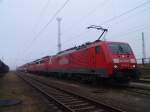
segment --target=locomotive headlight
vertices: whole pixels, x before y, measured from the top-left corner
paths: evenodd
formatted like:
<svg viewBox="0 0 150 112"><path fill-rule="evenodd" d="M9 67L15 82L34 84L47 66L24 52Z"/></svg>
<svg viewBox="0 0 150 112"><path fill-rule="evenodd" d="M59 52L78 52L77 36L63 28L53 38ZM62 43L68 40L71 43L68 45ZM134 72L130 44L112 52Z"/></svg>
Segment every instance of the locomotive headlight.
<svg viewBox="0 0 150 112"><path fill-rule="evenodd" d="M119 63L119 58L114 58L113 61L113 63Z"/></svg>
<svg viewBox="0 0 150 112"><path fill-rule="evenodd" d="M130 59L130 63L136 63L136 60L134 59Z"/></svg>
<svg viewBox="0 0 150 112"><path fill-rule="evenodd" d="M118 65L116 65L112 66L116 69L118 68Z"/></svg>
<svg viewBox="0 0 150 112"><path fill-rule="evenodd" d="M134 68L137 66L135 65L131 66Z"/></svg>

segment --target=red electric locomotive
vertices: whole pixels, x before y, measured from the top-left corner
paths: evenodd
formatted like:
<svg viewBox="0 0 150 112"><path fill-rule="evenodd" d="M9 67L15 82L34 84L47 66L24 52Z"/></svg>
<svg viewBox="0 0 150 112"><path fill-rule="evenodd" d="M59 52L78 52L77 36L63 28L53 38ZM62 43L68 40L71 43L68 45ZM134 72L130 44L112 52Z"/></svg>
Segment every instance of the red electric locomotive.
<svg viewBox="0 0 150 112"><path fill-rule="evenodd" d="M50 76L52 72L53 73L57 74L56 75L68 77L77 77L83 79L88 79L88 80L104 78L102 79L114 79L117 81L128 81L131 79L136 80L134 79L138 79L139 75L136 59L131 48L128 43L118 42L113 42L97 40L96 41L89 43L84 44L80 46L69 49L62 51L57 54L53 56L48 56L30 63L27 68L29 72L44 72L49 73ZM104 29L102 34L100 37L102 36L105 31L107 31L108 30ZM100 27L95 27L98 29L103 29ZM90 27L88 28L94 28L92 27L94 26Z"/></svg>
<svg viewBox="0 0 150 112"><path fill-rule="evenodd" d="M50 73L53 72L57 73L61 73L65 75L75 76L86 79L87 78L91 79L96 78L110 78L122 81L122 80L127 79L127 80L132 79L137 79L138 77L139 76L135 57L130 47L127 43L114 42L100 41L96 41L91 43L90 43L77 47L63 51L54 56L49 57L49 62L48 60L45 64L46 69L45 70Z"/></svg>

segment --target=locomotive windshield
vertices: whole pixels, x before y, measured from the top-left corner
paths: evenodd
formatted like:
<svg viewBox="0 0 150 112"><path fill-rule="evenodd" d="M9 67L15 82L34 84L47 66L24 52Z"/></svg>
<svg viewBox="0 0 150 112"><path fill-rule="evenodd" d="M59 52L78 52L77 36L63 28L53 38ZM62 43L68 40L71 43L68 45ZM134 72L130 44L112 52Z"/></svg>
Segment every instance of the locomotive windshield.
<svg viewBox="0 0 150 112"><path fill-rule="evenodd" d="M132 51L129 45L128 44L118 43L109 43L109 45L108 45L110 50L111 50L112 53L118 54L119 52L119 54L122 53L132 53Z"/></svg>

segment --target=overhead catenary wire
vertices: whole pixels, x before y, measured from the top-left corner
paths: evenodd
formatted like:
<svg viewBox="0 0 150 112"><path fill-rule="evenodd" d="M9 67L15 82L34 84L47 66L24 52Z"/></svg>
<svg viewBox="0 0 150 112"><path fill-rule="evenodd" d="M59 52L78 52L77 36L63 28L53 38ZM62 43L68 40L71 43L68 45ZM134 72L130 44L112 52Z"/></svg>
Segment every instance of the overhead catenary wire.
<svg viewBox="0 0 150 112"><path fill-rule="evenodd" d="M103 6L107 5L107 3L111 0L105 0L102 2L98 3L98 4L94 9L89 12L83 17L79 20L77 21L79 22L71 24L68 29L67 29L63 32L67 32L69 29L69 32L72 28L73 25L74 27L78 25L79 24L76 24L80 22L80 24L89 18L99 7L105 7ZM70 38L67 39L67 40L62 43L64 43L70 40ZM84 33L80 33L80 34L77 35L80 36ZM62 34L62 36L63 36L63 35Z"/></svg>
<svg viewBox="0 0 150 112"><path fill-rule="evenodd" d="M150 2L149 0L148 2L146 2L135 7L117 16L117 15L114 17L108 20L103 22L102 24L105 24L120 18L125 15L129 14L128 13L132 12L141 7L145 5Z"/></svg>
<svg viewBox="0 0 150 112"><path fill-rule="evenodd" d="M120 35L121 38L133 33L137 32L138 31L146 29L150 29L150 24L148 25L142 25L138 27L134 30L129 32L123 33L125 34ZM49 51L50 50L43 52L43 54ZM149 36L148 35L148 37L149 37Z"/></svg>
<svg viewBox="0 0 150 112"><path fill-rule="evenodd" d="M148 1L147 1L143 3L142 3L139 5L135 6L135 7L128 10L118 15L116 15L113 17L101 23L100 25L104 25L111 22L124 16L138 9L139 8L140 8L148 4L149 2L150 4L150 0ZM82 32L81 31L78 35L77 33L77 36L81 36ZM67 40L67 41L72 39L73 38ZM70 37L70 36L69 35L69 37ZM66 41L65 40L65 42L66 42Z"/></svg>
<svg viewBox="0 0 150 112"><path fill-rule="evenodd" d="M119 15L112 18L103 22L101 25L105 24L119 18L137 9L138 8L143 7L141 6L145 5L150 2L150 1L146 1L148 2L145 2L131 9L124 12ZM35 37L38 37L41 33L42 31L43 33L43 29L44 31L47 27L53 20L56 16L65 6L69 1L70 0L66 0L66 1L62 6L52 17L44 27L39 31ZM95 9L90 12L89 13L91 13L95 11L97 9ZM105 3L104 1L103 5ZM86 16L85 20L87 18ZM33 40L35 40L34 38ZM89 15L90 14L88 14L88 15Z"/></svg>
<svg viewBox="0 0 150 112"><path fill-rule="evenodd" d="M150 0L148 1L143 3L139 5L138 5L135 7L124 12L119 15L114 16L114 17L107 20L100 24L102 25L106 24L110 22L120 18L121 17L126 15L136 10L137 9L142 7L148 4L149 2L150 4Z"/></svg>
<svg viewBox="0 0 150 112"><path fill-rule="evenodd" d="M136 26L133 28L127 29L130 31L126 32L121 32L124 34L115 35L110 36L112 37L121 37L121 38L129 35L141 30L148 29L150 28L150 25L144 24L143 25L137 26ZM47 53L49 50L47 50L42 53L43 55ZM149 10L149 8L142 10L142 12ZM77 38L81 37L83 35L78 35ZM67 44L67 43L68 42L64 43Z"/></svg>
<svg viewBox="0 0 150 112"><path fill-rule="evenodd" d="M49 20L47 23L48 24L45 24L39 32L35 35L33 39L30 43L28 47L27 46L26 50L23 51L25 52L30 48L32 47L34 41L35 43L36 40L44 31L49 25L51 22L52 24L52 22L56 17L62 10L67 4L70 0L66 0L65 2L56 12Z"/></svg>
<svg viewBox="0 0 150 112"><path fill-rule="evenodd" d="M137 9L146 5L146 4L150 3L150 1L146 1L148 2L145 2L135 7L124 12L119 15L117 15L114 17L103 22L101 25L103 25L110 22L115 20L123 16L128 14L128 13L132 12ZM62 6L53 16L49 21L40 31L35 37L33 40L34 41L35 41L37 37L42 33L40 32L44 32L42 31L46 29L44 28L48 28L47 27L53 20L56 16L65 6L69 1L70 0L67 0ZM80 35L82 34L77 34ZM92 11L91 10L91 12L92 12Z"/></svg>
<svg viewBox="0 0 150 112"><path fill-rule="evenodd" d="M116 35L118 36L117 37L121 37L121 38L133 33L134 33L141 30L145 29L149 29L150 28L150 24L148 25L141 25L141 26L137 28L132 31L127 32L120 35ZM112 37L116 37L116 36L112 36Z"/></svg>
<svg viewBox="0 0 150 112"><path fill-rule="evenodd" d="M36 22L33 27L32 31L34 34L35 30L34 32L35 29L38 25L42 16L44 12L47 8L48 7L51 0L47 0L43 7L42 6L42 10L41 10ZM14 65L16 64L18 60L17 61L17 57L15 60L15 64ZM21 54L19 52L18 50L17 56ZM24 51L24 50L23 49L23 51Z"/></svg>
<svg viewBox="0 0 150 112"><path fill-rule="evenodd" d="M64 32L67 32L69 29L69 32L72 28L72 25L74 27L78 25L77 23L81 23L80 24L89 18L99 7L103 7L111 0L104 0L102 3L101 1L96 5L98 6L94 7L95 8L90 11L84 16L76 22L70 25L69 28L65 29Z"/></svg>
<svg viewBox="0 0 150 112"><path fill-rule="evenodd" d="M148 29L150 28L150 25L142 25L133 30L128 32L123 33L123 34L117 35L113 35L110 37L124 37L131 34L141 30ZM76 38L82 37L81 36L80 34L79 37ZM65 44L67 44L66 42Z"/></svg>
<svg viewBox="0 0 150 112"><path fill-rule="evenodd" d="M42 8L42 9L39 15L35 24L33 28L33 33L36 27L37 29L38 23L39 25L40 20L42 17L42 16L47 8L48 8L49 4L51 0L47 0L43 7Z"/></svg>

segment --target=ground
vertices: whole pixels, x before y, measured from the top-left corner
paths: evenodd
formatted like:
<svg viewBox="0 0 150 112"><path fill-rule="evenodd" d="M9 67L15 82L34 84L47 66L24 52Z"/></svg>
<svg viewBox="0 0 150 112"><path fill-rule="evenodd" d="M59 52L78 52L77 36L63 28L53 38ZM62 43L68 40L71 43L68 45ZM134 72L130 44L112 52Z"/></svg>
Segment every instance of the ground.
<svg viewBox="0 0 150 112"><path fill-rule="evenodd" d="M47 112L48 109L46 104L41 95L35 90L29 86L22 80L15 75L14 72L9 72L9 73L2 77L0 77L0 99L15 99L23 101L19 104L14 106L4 107L0 106L0 112Z"/></svg>
<svg viewBox="0 0 150 112"><path fill-rule="evenodd" d="M98 101L99 102L101 102L120 109L125 111L128 112L150 112L150 96L148 96L127 91L125 88L116 88L102 87L95 85L97 86L91 85L83 84L70 81L69 82L65 80L59 80L53 79L50 77L46 79L53 85L56 85L60 87L61 88L66 88L66 89L81 95L84 96L90 97ZM44 78L44 79L46 78L42 77L40 78Z"/></svg>
<svg viewBox="0 0 150 112"><path fill-rule="evenodd" d="M95 86L93 85L82 84L78 82L74 82L66 80L60 80L49 77L41 77L40 78L45 79L52 84L55 85L59 86L60 88L64 88L73 92L75 92L82 95L90 97L100 102L102 102L121 109L127 112L150 112L150 96L147 96L134 93L130 92L123 88L117 89L106 87ZM22 103L14 106L6 107L0 107L0 112L47 112L50 110L47 105L45 99L44 101L44 97L40 96L42 95L28 85L16 75L15 76L15 72L9 72L9 73L4 76L5 77L0 77L0 99L18 99L22 101Z"/></svg>

